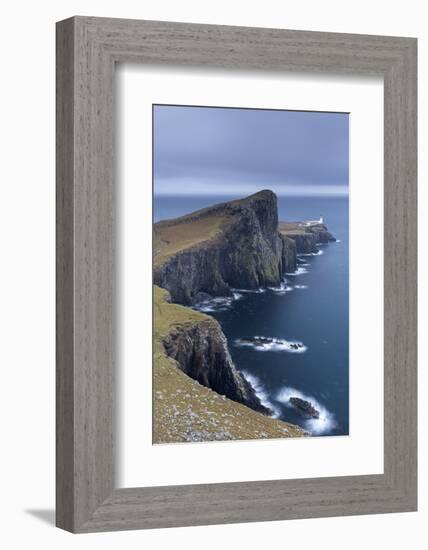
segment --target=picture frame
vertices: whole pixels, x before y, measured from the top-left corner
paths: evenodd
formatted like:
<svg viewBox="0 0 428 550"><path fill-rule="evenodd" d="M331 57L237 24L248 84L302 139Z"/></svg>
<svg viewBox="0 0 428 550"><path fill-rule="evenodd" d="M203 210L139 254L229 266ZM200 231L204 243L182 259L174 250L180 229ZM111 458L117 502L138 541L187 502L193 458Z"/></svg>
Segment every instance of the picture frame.
<svg viewBox="0 0 428 550"><path fill-rule="evenodd" d="M417 210L417 40L409 38L85 17L74 17L57 23L57 149L57 218L56 463L56 525L74 533L151 528L413 511L417 510L417 411L416 326ZM205 66L253 71L290 71L382 76L384 80L384 474L118 489L114 483L116 449L115 400L115 264L114 69L119 62L176 66Z"/></svg>

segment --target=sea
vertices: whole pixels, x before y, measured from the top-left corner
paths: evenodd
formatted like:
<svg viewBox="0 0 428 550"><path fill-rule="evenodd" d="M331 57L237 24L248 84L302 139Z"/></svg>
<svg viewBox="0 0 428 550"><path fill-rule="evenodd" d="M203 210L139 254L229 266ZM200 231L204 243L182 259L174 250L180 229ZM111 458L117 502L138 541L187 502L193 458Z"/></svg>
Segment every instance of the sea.
<svg viewBox="0 0 428 550"><path fill-rule="evenodd" d="M250 292L234 288L233 299L217 300L199 306L201 310L217 319L227 337L230 351L235 365L254 387L262 402L272 410L275 417L299 425L316 436L343 436L349 434L349 242L348 226L349 214L347 197L278 197L279 220L296 221L316 220L321 216L337 242L319 246L317 255L299 256L297 272L285 274L283 283L277 287ZM174 218L213 204L241 197L177 196L154 196L154 221ZM320 413L318 419L303 417L288 400L294 396L309 401ZM264 345L252 345L244 341L256 336L268 337L275 340ZM298 348L289 344L298 343Z"/></svg>

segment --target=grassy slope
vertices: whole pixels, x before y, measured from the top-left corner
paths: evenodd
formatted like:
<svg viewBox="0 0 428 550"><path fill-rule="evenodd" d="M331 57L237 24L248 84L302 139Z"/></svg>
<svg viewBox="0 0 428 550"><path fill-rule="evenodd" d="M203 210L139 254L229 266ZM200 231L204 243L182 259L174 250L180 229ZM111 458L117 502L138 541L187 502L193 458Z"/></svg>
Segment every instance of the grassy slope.
<svg viewBox="0 0 428 550"><path fill-rule="evenodd" d="M251 439L295 437L306 434L296 426L273 419L252 410L245 406L228 399L205 387L189 377L180 370L177 362L166 355L162 342L163 339L174 326L190 324L198 322L212 322L211 317L179 305L168 303L168 292L156 286L154 286L154 375L153 379L154 413L153 436L154 443L178 442L200 440Z"/></svg>
<svg viewBox="0 0 428 550"><path fill-rule="evenodd" d="M279 232L284 235L286 236L288 235L305 234L307 233L305 229L305 227L303 227L297 223L279 222Z"/></svg>
<svg viewBox="0 0 428 550"><path fill-rule="evenodd" d="M214 238L230 223L234 220L234 215L226 211L226 206L234 205L238 207L249 203L249 199L254 200L264 195L267 191L262 191L249 197L230 201L201 209L171 220L164 220L154 225L154 266L160 265L169 257L180 251L205 243Z"/></svg>
<svg viewBox="0 0 428 550"><path fill-rule="evenodd" d="M169 257L182 250L199 245L212 239L221 232L221 228L227 221L226 216L217 215L213 215L199 219L186 221L182 217L179 223L159 223L155 225L154 238L154 265L160 265Z"/></svg>

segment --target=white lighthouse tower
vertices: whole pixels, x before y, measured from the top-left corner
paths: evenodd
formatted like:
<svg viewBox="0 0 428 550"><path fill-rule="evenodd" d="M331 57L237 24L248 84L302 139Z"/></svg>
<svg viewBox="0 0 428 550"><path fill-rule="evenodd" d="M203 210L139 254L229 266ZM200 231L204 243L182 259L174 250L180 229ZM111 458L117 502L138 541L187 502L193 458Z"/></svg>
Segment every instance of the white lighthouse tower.
<svg viewBox="0 0 428 550"><path fill-rule="evenodd" d="M318 220L309 220L298 225L308 227L316 226L322 224L323 226L324 222L324 219L322 214Z"/></svg>

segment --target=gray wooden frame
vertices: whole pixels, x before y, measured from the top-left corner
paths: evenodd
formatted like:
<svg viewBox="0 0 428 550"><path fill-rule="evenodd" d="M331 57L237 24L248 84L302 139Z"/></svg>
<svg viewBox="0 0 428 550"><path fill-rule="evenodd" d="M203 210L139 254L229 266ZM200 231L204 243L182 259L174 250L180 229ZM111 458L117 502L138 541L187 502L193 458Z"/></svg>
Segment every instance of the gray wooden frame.
<svg viewBox="0 0 428 550"><path fill-rule="evenodd" d="M57 454L57 526L73 532L150 528L393 512L415 511L417 506L416 292L416 38L340 34L98 18L74 17L57 24ZM381 75L384 79L385 274L384 353L384 474L378 475L164 487L117 489L114 485L115 432L114 401L115 328L114 323L115 268L114 263L115 241L114 130L113 126L114 70L116 62L203 66L255 71L307 71Z"/></svg>

